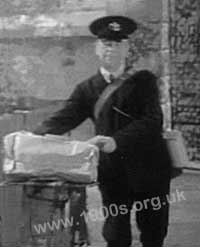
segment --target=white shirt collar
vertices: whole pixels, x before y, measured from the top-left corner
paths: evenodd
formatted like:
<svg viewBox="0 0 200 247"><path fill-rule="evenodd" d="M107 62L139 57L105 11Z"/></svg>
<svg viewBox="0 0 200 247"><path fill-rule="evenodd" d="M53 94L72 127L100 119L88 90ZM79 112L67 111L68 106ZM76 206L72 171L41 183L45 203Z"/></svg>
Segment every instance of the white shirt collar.
<svg viewBox="0 0 200 247"><path fill-rule="evenodd" d="M124 72L125 64L122 64L119 69L115 72L112 72L112 73L107 70L103 67L100 67L100 72L104 78L107 83L111 83L110 78L111 73L113 77L116 78L122 74Z"/></svg>

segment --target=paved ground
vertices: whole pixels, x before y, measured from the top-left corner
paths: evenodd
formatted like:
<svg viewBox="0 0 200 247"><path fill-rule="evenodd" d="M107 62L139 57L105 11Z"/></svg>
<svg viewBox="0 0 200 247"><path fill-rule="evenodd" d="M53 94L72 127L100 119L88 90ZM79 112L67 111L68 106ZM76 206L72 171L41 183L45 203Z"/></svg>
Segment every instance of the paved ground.
<svg viewBox="0 0 200 247"><path fill-rule="evenodd" d="M166 241L165 247L200 247L200 172L193 174L184 174L173 180L172 181L171 192L171 196L170 200L171 202L170 219L169 232ZM99 211L101 208L101 201L99 192L96 187L91 187L93 188L88 189L88 205L90 214L89 215L89 230L91 238L92 246L90 247L104 247L105 243L101 235L101 230L103 221ZM132 214L132 227L133 243L132 247L141 247L139 241L139 236L134 220L134 214ZM9 197L14 198L14 206L12 211L7 211L7 217L12 220L15 215L18 215L16 197L16 192L15 193L11 193ZM9 232L9 236L15 237L15 227L11 228L12 222L9 229L7 229ZM18 225L19 219L15 217L16 222L12 221L14 226ZM11 247L11 245L6 245L6 247ZM10 238L5 241L11 240ZM8 213L11 214L9 217Z"/></svg>
<svg viewBox="0 0 200 247"><path fill-rule="evenodd" d="M200 174L188 174L188 173L180 176L172 181L171 194L171 200L170 221L169 232L166 241L165 247L200 247ZM89 222L90 232L92 243L92 247L104 247L105 244L101 236L101 229L102 223L101 219L94 220ZM90 188L88 191L89 196L88 203L90 205L90 209L94 209L97 210L101 207L101 203L99 193L96 188ZM133 235L133 247L139 247L138 233L134 223L134 214L133 217L133 225L132 229Z"/></svg>

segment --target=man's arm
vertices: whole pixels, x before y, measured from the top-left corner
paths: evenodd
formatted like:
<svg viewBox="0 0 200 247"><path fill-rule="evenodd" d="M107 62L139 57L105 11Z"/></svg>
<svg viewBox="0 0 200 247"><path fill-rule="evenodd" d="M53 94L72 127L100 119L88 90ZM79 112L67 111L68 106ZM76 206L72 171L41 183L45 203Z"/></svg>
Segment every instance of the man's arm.
<svg viewBox="0 0 200 247"><path fill-rule="evenodd" d="M140 118L134 119L125 127L117 131L112 137L104 136L97 136L89 140L89 142L98 146L102 151L107 153L111 153L117 149L123 154L135 151L135 153L139 150L144 150L147 148L152 148L156 142L156 138L160 137L162 129L162 118L163 118L159 100L159 91L157 85L157 78L151 73L147 71L143 71L139 73L137 79L138 83L137 94L138 99L141 110Z"/></svg>
<svg viewBox="0 0 200 247"><path fill-rule="evenodd" d="M67 132L76 127L88 117L89 117L89 110L88 101L85 94L83 89L82 89L81 85L78 85L68 100L66 100L64 107L59 111L56 113L49 119L45 121L36 128L33 132L34 133L39 135L50 134L61 135Z"/></svg>
<svg viewBox="0 0 200 247"><path fill-rule="evenodd" d="M140 150L144 150L153 147L155 144L162 131L162 124L163 118L159 100L159 92L157 84L157 78L151 73L147 71L143 71L140 76L138 83L140 84L138 88L138 99L140 103L140 107L142 110L140 116L142 117L135 119L133 119L130 124L115 133L113 137L116 143L117 149L123 153L129 151Z"/></svg>

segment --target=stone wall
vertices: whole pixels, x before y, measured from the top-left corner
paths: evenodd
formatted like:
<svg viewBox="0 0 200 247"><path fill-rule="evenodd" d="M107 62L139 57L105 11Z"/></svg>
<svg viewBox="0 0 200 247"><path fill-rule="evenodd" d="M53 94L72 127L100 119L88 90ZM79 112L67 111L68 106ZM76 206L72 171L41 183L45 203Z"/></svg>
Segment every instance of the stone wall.
<svg viewBox="0 0 200 247"><path fill-rule="evenodd" d="M199 0L169 0L170 8L170 46L171 64L170 68L171 76L170 82L171 86L172 114L172 124L174 128L181 130L185 138L189 156L191 160L200 160L200 83L200 52L200 4Z"/></svg>

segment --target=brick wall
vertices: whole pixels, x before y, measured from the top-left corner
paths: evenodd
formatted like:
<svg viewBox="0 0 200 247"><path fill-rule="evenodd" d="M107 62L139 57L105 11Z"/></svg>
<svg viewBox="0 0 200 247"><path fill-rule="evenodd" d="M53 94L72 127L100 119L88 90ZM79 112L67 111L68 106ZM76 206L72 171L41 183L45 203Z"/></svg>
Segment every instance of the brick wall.
<svg viewBox="0 0 200 247"><path fill-rule="evenodd" d="M127 64L135 70L144 68L151 70L161 77L160 84L163 90L162 96L163 108L165 112L165 119L166 127L170 127L170 107L168 90L169 82L169 55L168 30L169 30L168 1L152 0L106 0L108 1L90 0L78 1L72 0L59 0L55 1L43 0L32 1L22 0L0 1L0 79L1 83L0 88L0 96L9 101L10 108L14 109L20 105L20 109L33 107L40 108L44 102L40 101L35 105L34 101L30 100L30 96L44 100L62 100L68 97L76 84L94 73L98 67L98 63L93 52L93 44L94 40L89 34L86 27L88 22L93 18L106 13L113 14L125 14L137 20L139 24L139 29L131 38L130 44L131 46L130 53ZM4 200L4 204L0 208L0 215L4 215L8 218L3 220L3 241L8 247L14 246L18 238L18 234L15 229L19 221L20 215L20 202L21 190L14 191L9 191L1 190L0 197ZM0 119L0 125L1 137L7 133L21 129L32 130L38 122L49 116L49 113L57 109L61 106L59 105L44 110L40 109L33 112L12 114L3 115ZM87 122L72 133L72 138L84 140L93 135L93 129L91 123ZM82 14L83 23L77 22ZM19 213L9 214L10 211ZM11 202L16 199L16 204Z"/></svg>
<svg viewBox="0 0 200 247"><path fill-rule="evenodd" d="M171 87L172 111L172 123L174 127L182 131L185 138L190 159L194 161L200 160L200 102L200 53L199 55L200 47L200 39L199 35L200 21L200 4L199 0L187 0L183 1L175 0L169 1L170 7L170 44L171 65L170 67L171 77L170 81Z"/></svg>

